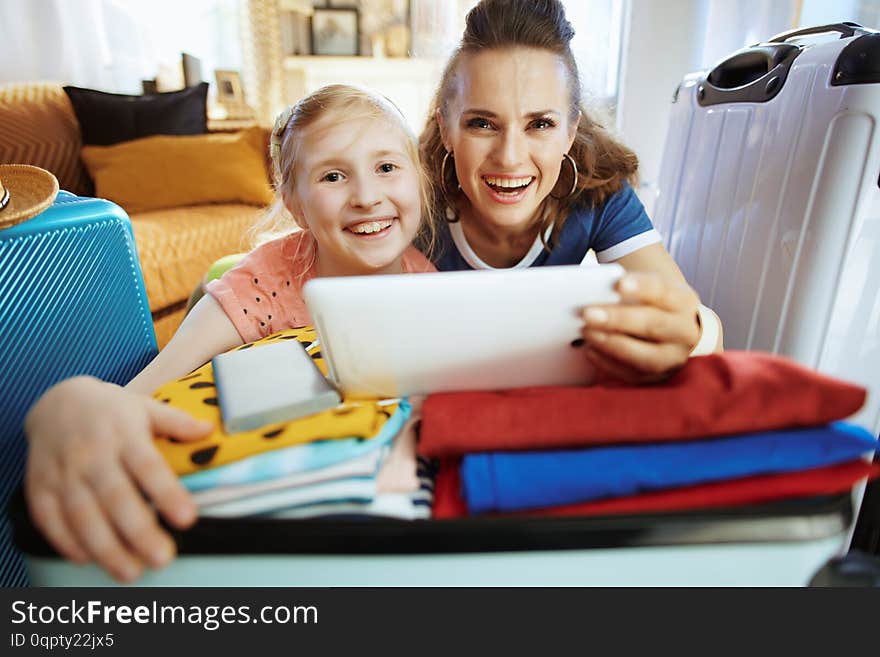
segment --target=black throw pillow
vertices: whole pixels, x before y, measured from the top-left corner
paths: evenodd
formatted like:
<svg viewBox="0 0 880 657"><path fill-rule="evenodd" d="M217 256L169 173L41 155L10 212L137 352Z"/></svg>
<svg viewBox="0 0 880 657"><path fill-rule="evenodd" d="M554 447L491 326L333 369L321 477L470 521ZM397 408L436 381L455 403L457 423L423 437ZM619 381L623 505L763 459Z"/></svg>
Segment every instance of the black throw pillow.
<svg viewBox="0 0 880 657"><path fill-rule="evenodd" d="M109 93L66 85L64 90L71 102L81 128L83 143L89 145L108 145L157 134L172 135L189 135L207 133L207 119L206 100L209 83L204 82L179 91L138 96Z"/></svg>

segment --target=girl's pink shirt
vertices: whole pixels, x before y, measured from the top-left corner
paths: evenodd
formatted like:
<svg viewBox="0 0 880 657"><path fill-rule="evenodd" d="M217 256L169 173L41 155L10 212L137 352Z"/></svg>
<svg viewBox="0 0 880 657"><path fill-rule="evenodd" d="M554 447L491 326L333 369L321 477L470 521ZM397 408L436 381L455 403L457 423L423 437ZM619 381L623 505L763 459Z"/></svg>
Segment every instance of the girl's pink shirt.
<svg viewBox="0 0 880 657"><path fill-rule="evenodd" d="M245 342L250 342L284 329L311 325L311 318L302 295L302 285L315 276L313 258L309 257L313 244L311 234L304 232L298 232L268 242L251 251L241 262L218 279L210 282L206 289L219 303ZM424 273L437 271L432 263L414 247L410 246L402 256L403 273ZM311 260L312 265L304 269Z"/></svg>

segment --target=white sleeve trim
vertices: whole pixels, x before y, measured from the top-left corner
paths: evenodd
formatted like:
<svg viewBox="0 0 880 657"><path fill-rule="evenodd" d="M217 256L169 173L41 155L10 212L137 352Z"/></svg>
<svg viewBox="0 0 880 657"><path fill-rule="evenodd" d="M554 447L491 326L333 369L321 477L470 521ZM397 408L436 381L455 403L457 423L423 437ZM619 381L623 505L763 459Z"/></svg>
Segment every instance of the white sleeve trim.
<svg viewBox="0 0 880 657"><path fill-rule="evenodd" d="M656 229L652 229L627 239L609 248L602 251L598 251L596 255L599 263L609 263L636 251L644 247L655 243L662 242L662 238Z"/></svg>
<svg viewBox="0 0 880 657"><path fill-rule="evenodd" d="M702 304L699 304L697 309L701 330L701 335L697 343L690 352L690 356L697 356L710 354L714 352L720 333L720 324L718 319L714 312Z"/></svg>

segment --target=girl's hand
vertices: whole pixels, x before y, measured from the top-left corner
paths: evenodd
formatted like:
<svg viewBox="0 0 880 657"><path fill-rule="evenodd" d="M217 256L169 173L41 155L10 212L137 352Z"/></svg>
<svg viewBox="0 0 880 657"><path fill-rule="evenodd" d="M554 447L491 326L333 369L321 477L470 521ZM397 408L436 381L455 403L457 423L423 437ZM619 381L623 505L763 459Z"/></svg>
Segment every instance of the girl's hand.
<svg viewBox="0 0 880 657"><path fill-rule="evenodd" d="M688 286L670 284L654 273L628 272L618 282L616 288L621 297L621 305L586 307L583 313L584 323L585 354L601 375L632 384L656 382L665 379L686 363L701 334L697 317L698 295Z"/></svg>
<svg viewBox="0 0 880 657"><path fill-rule="evenodd" d="M195 503L154 446L153 435L163 435L182 440L198 439L210 433L211 425L142 395L90 377L78 377L61 382L45 393L26 416L25 429L30 447L25 479L25 493L32 519L59 553L78 563L94 560L118 580L131 582L141 574L144 564L160 568L172 560L177 549L169 534L161 528L151 502L174 527L184 528L196 521Z"/></svg>

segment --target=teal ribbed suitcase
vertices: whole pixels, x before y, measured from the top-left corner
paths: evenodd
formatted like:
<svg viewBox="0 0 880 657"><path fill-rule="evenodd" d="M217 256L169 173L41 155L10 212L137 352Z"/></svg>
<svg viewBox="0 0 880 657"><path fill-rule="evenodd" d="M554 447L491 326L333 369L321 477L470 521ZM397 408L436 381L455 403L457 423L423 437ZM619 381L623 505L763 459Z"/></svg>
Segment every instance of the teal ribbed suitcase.
<svg viewBox="0 0 880 657"><path fill-rule="evenodd" d="M0 454L0 510L0 586L25 585L24 565L12 546L11 530L5 512L7 501L22 477L26 451L22 426L27 410L48 387L65 378L86 373L119 384L126 383L152 359L157 351L149 307L137 256L130 219L119 206L104 200L84 198L62 191L51 208L30 220L0 231Z"/></svg>

